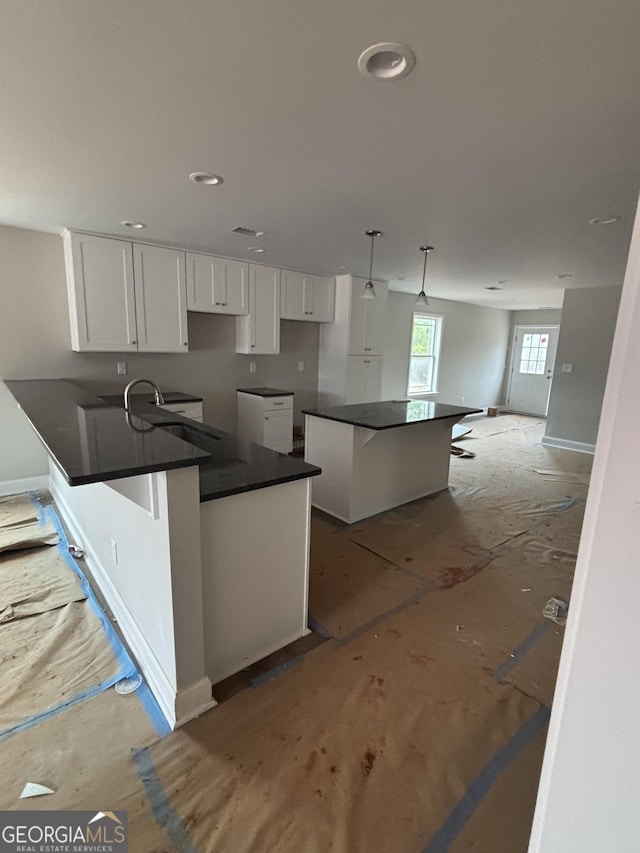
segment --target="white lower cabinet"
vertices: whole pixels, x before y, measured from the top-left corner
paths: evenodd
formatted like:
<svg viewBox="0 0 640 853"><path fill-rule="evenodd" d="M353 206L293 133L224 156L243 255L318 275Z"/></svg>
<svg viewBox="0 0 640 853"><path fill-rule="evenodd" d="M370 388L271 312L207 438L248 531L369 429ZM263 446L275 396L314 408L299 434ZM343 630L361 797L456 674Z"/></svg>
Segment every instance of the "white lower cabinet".
<svg viewBox="0 0 640 853"><path fill-rule="evenodd" d="M290 453L293 448L293 395L266 396L238 391L237 395L238 435L241 437L282 453Z"/></svg>
<svg viewBox="0 0 640 853"><path fill-rule="evenodd" d="M236 352L248 354L278 354L280 350L280 270L271 267L249 264L249 315L236 318Z"/></svg>
<svg viewBox="0 0 640 853"><path fill-rule="evenodd" d="M64 232L64 242L72 347L74 351L125 352L131 351L180 353L188 352L185 252L172 249L94 235Z"/></svg>
<svg viewBox="0 0 640 853"><path fill-rule="evenodd" d="M347 356L345 405L379 401L381 396L383 359L381 356L368 357L354 356Z"/></svg>
<svg viewBox="0 0 640 853"><path fill-rule="evenodd" d="M203 422L203 404L199 401L190 401L192 402L174 403L166 403L159 407L166 410L201 423Z"/></svg>

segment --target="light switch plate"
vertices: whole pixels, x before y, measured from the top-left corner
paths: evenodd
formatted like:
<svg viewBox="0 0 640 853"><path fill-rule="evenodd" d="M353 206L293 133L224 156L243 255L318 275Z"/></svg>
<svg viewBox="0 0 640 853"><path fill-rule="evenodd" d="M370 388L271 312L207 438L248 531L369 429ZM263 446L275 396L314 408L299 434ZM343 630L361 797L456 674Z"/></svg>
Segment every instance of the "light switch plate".
<svg viewBox="0 0 640 853"><path fill-rule="evenodd" d="M249 366L250 370L250 373L255 373L256 371L256 363L254 362L250 362Z"/></svg>
<svg viewBox="0 0 640 853"><path fill-rule="evenodd" d="M567 373L571 373L573 370L573 363L563 363L562 366L562 372Z"/></svg>
<svg viewBox="0 0 640 853"><path fill-rule="evenodd" d="M127 362L117 362L117 375L126 375L128 371Z"/></svg>
<svg viewBox="0 0 640 853"><path fill-rule="evenodd" d="M303 372L304 370L304 363L303 361L299 361L298 364L298 368L299 372Z"/></svg>

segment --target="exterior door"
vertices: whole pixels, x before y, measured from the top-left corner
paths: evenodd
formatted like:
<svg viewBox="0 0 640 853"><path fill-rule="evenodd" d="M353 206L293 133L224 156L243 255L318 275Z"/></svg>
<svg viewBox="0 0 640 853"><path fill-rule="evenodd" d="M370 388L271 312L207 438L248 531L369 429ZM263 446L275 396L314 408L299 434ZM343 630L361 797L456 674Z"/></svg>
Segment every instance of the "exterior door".
<svg viewBox="0 0 640 853"><path fill-rule="evenodd" d="M511 370L507 405L510 411L541 416L546 416L556 354L559 327L550 327L516 326L512 349Z"/></svg>

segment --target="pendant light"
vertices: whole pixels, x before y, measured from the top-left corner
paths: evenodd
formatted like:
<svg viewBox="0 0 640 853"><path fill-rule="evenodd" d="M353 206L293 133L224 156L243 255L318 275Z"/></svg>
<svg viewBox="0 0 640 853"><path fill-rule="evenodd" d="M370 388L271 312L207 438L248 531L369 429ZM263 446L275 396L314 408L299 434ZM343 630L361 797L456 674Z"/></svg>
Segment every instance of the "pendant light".
<svg viewBox="0 0 640 853"><path fill-rule="evenodd" d="M376 298L375 289L372 280L373 256L375 238L383 235L382 232L378 230L370 229L365 232L366 236L371 238L370 272L369 279L366 284L361 298L366 299L372 299Z"/></svg>
<svg viewBox="0 0 640 853"><path fill-rule="evenodd" d="M427 258L429 252L433 251L433 246L421 246L420 251L424 253L424 260L422 284L421 290L416 300L415 307L418 308L428 307L429 304L427 298L425 291L425 282Z"/></svg>

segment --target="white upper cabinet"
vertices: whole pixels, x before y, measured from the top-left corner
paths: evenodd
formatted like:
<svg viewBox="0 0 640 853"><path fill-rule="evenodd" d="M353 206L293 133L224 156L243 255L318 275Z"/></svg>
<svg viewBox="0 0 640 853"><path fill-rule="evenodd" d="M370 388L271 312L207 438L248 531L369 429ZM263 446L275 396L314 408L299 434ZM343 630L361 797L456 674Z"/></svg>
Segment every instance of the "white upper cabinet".
<svg viewBox="0 0 640 853"><path fill-rule="evenodd" d="M190 311L236 315L248 315L248 263L236 260L194 253L187 253L187 306Z"/></svg>
<svg viewBox="0 0 640 853"><path fill-rule="evenodd" d="M185 255L183 251L134 243L134 275L136 306L136 319L138 351L151 352L186 352L188 348Z"/></svg>
<svg viewBox="0 0 640 853"><path fill-rule="evenodd" d="M109 351L124 352L137 350L136 312L134 289L133 248L131 242L88 235L65 232L64 241L72 346L73 351Z"/></svg>
<svg viewBox="0 0 640 853"><path fill-rule="evenodd" d="M349 328L349 355L382 355L384 347L384 329L388 292L388 285L383 282L374 282L376 299L363 299L366 280L354 277L352 280Z"/></svg>
<svg viewBox="0 0 640 853"><path fill-rule="evenodd" d="M249 315L236 318L236 352L250 354L277 354L280 350L280 305L281 301L280 278L280 270L271 267L249 264Z"/></svg>
<svg viewBox="0 0 640 853"><path fill-rule="evenodd" d="M75 351L125 352L130 351L163 352L184 352L188 350L186 299L185 253L177 250L145 245L106 237L65 232L64 239L72 345Z"/></svg>
<svg viewBox="0 0 640 853"><path fill-rule="evenodd" d="M333 322L335 309L335 279L298 273L282 269L281 278L281 318L315 322Z"/></svg>

